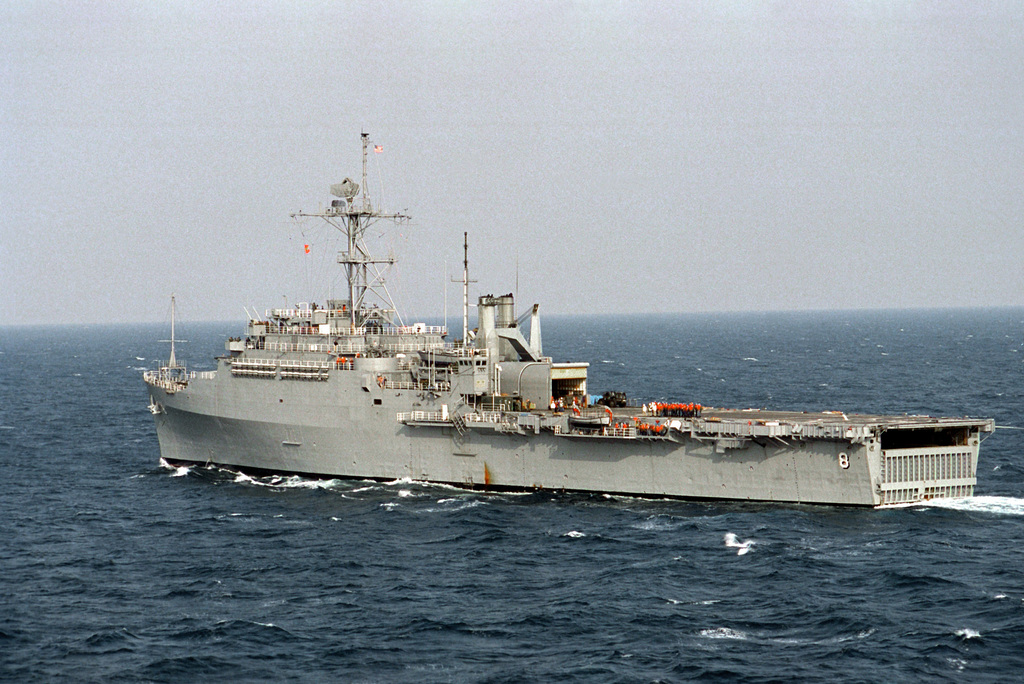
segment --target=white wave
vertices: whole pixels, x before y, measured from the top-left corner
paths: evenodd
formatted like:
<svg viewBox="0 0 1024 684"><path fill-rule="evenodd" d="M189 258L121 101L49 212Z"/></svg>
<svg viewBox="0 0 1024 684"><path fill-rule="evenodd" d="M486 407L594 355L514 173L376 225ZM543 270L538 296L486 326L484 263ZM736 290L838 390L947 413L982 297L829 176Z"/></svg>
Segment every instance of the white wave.
<svg viewBox="0 0 1024 684"><path fill-rule="evenodd" d="M1024 498L993 496L975 496L970 498L952 499L937 499L911 504L907 507L924 507L943 508L957 511L991 513L1003 515L1024 516Z"/></svg>
<svg viewBox="0 0 1024 684"><path fill-rule="evenodd" d="M145 357L140 357L136 356L135 359L140 361L144 361L145 359Z"/></svg>
<svg viewBox="0 0 1024 684"><path fill-rule="evenodd" d="M380 507L385 509L389 511L394 509L400 505L397 503L390 502L386 502L381 504L380 503Z"/></svg>
<svg viewBox="0 0 1024 684"><path fill-rule="evenodd" d="M585 533L573 530L561 535L566 537L575 538L581 538L586 536Z"/></svg>
<svg viewBox="0 0 1024 684"><path fill-rule="evenodd" d="M649 517L643 521L630 526L633 528L647 531L660 530L672 530L678 527L680 522L666 516L659 515L655 515Z"/></svg>
<svg viewBox="0 0 1024 684"><path fill-rule="evenodd" d="M448 513L457 512L476 507L484 504L484 502L477 500L468 500L453 506L442 505L441 507L434 507L422 509L421 513L437 513L441 512ZM445 504L459 501L456 499L443 499L436 502L439 504Z"/></svg>
<svg viewBox="0 0 1024 684"><path fill-rule="evenodd" d="M756 362L759 360L757 358L751 357L745 357L741 360L747 361L751 361Z"/></svg>
<svg viewBox="0 0 1024 684"><path fill-rule="evenodd" d="M767 642L791 645L816 645L842 643L868 638L877 631L873 628L869 629L863 630L851 635L842 635L823 639L786 637L782 638L766 638Z"/></svg>
<svg viewBox="0 0 1024 684"><path fill-rule="evenodd" d="M15 428L14 426L2 425L0 425L0 430L14 430Z"/></svg>
<svg viewBox="0 0 1024 684"><path fill-rule="evenodd" d="M408 497L412 496L412 494L411 490L400 490L398 493L399 497Z"/></svg>
<svg viewBox="0 0 1024 684"><path fill-rule="evenodd" d="M131 370L136 371L142 371L149 370L145 367L143 366L140 366L136 367L129 367Z"/></svg>
<svg viewBox="0 0 1024 684"><path fill-rule="evenodd" d="M981 636L979 632L973 629L969 628L966 628L955 631L955 635L965 640L977 638Z"/></svg>
<svg viewBox="0 0 1024 684"><path fill-rule="evenodd" d="M711 639L747 640L749 638L745 633L728 628L720 627L711 629L704 629L699 632L700 636Z"/></svg>
<svg viewBox="0 0 1024 684"><path fill-rule="evenodd" d="M331 489L341 484L341 481L337 479L326 479L304 478L300 476L291 476L282 479L272 486L283 488L316 489Z"/></svg>
<svg viewBox="0 0 1024 684"><path fill-rule="evenodd" d="M1008 598L1007 595L1000 593L1001 594L997 594L992 598L997 599L1003 599Z"/></svg>
<svg viewBox="0 0 1024 684"><path fill-rule="evenodd" d="M341 480L335 479L327 479L309 478L296 475L287 476L277 475L262 477L253 477L243 472L226 469L218 468L219 471L235 476L233 482L241 484L278 489L332 489L341 484Z"/></svg>
<svg viewBox="0 0 1024 684"><path fill-rule="evenodd" d="M171 475L173 477L180 477L185 476L190 472L191 466L173 466L161 457L159 463L160 466L166 469L174 471Z"/></svg>
<svg viewBox="0 0 1024 684"><path fill-rule="evenodd" d="M743 542L739 542L737 536L733 533L730 532L725 534L724 539L725 545L730 548L737 548L737 555L744 555L750 551L752 546L756 543L754 540L748 540Z"/></svg>
<svg viewBox="0 0 1024 684"><path fill-rule="evenodd" d="M391 481L381 483L382 485L387 486L392 486L404 484L412 484L413 482L412 478L408 477L404 477Z"/></svg>

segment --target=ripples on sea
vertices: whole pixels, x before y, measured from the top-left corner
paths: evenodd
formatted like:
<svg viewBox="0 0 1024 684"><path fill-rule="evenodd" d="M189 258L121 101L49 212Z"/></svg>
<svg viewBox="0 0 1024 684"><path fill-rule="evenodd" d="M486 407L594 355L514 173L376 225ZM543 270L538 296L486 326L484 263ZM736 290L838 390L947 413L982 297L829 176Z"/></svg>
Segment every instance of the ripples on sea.
<svg viewBox="0 0 1024 684"><path fill-rule="evenodd" d="M19 681L344 681L348 682L689 681L1008 681L1024 668L1024 477L1024 431L1000 430L983 444L975 499L880 510L670 501L558 493L486 494L402 481L387 483L248 476L219 469L167 467L161 463L140 372L166 353L162 327L0 328L0 462L5 479L0 508L5 531L0 560L0 679ZM577 318L546 319L545 351L560 360L590 361L590 391L624 390L631 396L730 406L987 416L1001 425L1024 426L1024 310ZM192 324L180 355L207 365L239 324Z"/></svg>

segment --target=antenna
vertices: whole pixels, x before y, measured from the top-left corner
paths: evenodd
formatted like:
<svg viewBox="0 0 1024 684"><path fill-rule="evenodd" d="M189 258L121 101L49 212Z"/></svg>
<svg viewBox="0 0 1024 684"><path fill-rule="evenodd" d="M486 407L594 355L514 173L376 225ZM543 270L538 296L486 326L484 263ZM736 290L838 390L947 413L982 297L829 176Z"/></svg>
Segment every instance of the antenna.
<svg viewBox="0 0 1024 684"><path fill-rule="evenodd" d="M169 364L170 367L176 367L175 346L175 316L176 310L175 295L172 293L171 300L171 337L170 342L171 346Z"/></svg>
<svg viewBox="0 0 1024 684"><path fill-rule="evenodd" d="M514 306L518 307L520 297L519 296L519 247L517 243L516 249L515 268L515 291ZM517 310L513 310L513 317L516 318L517 314Z"/></svg>
<svg viewBox="0 0 1024 684"><path fill-rule="evenodd" d="M369 134L364 132L361 133L362 143L362 196L364 208L366 206L367 200L367 151L369 139Z"/></svg>
<svg viewBox="0 0 1024 684"><path fill-rule="evenodd" d="M171 300L171 336L169 340L160 340L160 342L170 342L171 345L170 356L167 367L170 368L179 368L176 362L175 346L176 342L187 342L187 340L177 340L175 336L175 328L176 308L175 295L172 293Z"/></svg>
<svg viewBox="0 0 1024 684"><path fill-rule="evenodd" d="M463 277L461 281L463 285L463 337L462 335L463 346L465 346L468 335L468 311L469 307L468 300L468 284L478 282L468 278L468 232L464 232L464 268ZM451 282L460 282L454 280Z"/></svg>

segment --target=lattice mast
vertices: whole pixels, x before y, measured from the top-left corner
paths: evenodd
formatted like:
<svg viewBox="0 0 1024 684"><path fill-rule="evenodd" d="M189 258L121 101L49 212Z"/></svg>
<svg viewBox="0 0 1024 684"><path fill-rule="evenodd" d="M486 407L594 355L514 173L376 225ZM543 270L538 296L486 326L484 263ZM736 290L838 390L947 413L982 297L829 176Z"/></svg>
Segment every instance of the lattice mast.
<svg viewBox="0 0 1024 684"><path fill-rule="evenodd" d="M346 249L338 253L337 261L344 268L348 285L349 319L354 329L369 326L393 326L398 314L384 278L386 272L396 261L393 255L378 258L371 255L364 238L368 228L379 220L389 220L397 224L410 219L407 215L375 210L367 192L367 160L370 141L368 133L362 133L362 181L359 185L348 178L330 187L331 194L339 199L332 200L330 208L318 213L295 212L292 217L316 217L321 218L345 235Z"/></svg>

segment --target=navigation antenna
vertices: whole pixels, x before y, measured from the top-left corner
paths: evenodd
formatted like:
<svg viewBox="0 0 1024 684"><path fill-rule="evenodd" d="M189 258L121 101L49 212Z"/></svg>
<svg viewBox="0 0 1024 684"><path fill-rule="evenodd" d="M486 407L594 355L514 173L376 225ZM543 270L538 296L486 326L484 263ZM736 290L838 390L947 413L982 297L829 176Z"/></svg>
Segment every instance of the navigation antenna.
<svg viewBox="0 0 1024 684"><path fill-rule="evenodd" d="M170 369L180 368L176 362L175 345L176 342L187 342L187 340L176 340L175 335L175 326L176 310L175 295L171 294L171 335L169 340L158 340L161 342L168 342L171 344L170 355L167 367Z"/></svg>
<svg viewBox="0 0 1024 684"><path fill-rule="evenodd" d="M340 199L332 200L329 208L316 213L296 212L291 217L319 217L342 233L346 240L346 249L338 253L337 262L343 266L348 284L348 299L338 304L347 307L353 331L367 327L378 328L395 325L395 319L400 317L385 282L385 272L397 261L393 255L381 258L372 257L364 239L368 228L379 220L389 220L397 224L410 220L409 216L399 213L388 213L374 209L367 192L367 156L370 136L365 131L361 134L362 152L362 186L348 178L330 186L331 195Z"/></svg>
<svg viewBox="0 0 1024 684"><path fill-rule="evenodd" d="M453 279L452 282L461 282L463 285L463 334L462 339L464 348L466 346L468 334L468 312L469 308L468 289L468 284L478 282L468 278L468 232L464 232L464 270L462 279L459 281Z"/></svg>

